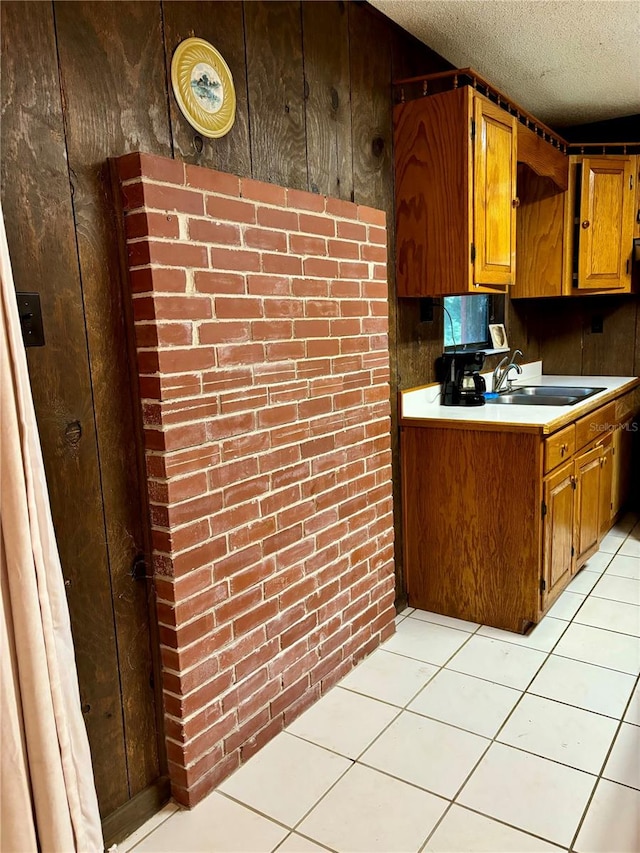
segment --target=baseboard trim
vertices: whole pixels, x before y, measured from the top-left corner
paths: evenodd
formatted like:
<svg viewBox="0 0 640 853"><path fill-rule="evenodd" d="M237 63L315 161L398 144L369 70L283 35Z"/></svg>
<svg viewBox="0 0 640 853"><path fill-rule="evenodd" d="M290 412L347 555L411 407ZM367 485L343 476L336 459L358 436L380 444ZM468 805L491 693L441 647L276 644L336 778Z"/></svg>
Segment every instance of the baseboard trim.
<svg viewBox="0 0 640 853"><path fill-rule="evenodd" d="M102 826L105 848L117 843L126 838L157 812L170 800L170 782L168 776L163 776L122 805L102 821Z"/></svg>

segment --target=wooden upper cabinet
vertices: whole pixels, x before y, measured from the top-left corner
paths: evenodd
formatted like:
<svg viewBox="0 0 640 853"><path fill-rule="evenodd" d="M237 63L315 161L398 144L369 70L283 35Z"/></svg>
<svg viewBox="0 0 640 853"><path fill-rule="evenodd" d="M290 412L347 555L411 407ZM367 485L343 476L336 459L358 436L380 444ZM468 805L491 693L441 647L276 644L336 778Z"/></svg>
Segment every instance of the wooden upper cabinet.
<svg viewBox="0 0 640 853"><path fill-rule="evenodd" d="M396 172L397 295L410 297L473 293L504 293L514 280L515 254L516 118L467 86L399 104L394 109L395 168Z"/></svg>
<svg viewBox="0 0 640 853"><path fill-rule="evenodd" d="M475 129L473 190L474 200L475 264L474 285L511 285L514 281L515 268L516 202L515 193L517 173L516 152L516 118L481 96L476 96L474 106Z"/></svg>
<svg viewBox="0 0 640 853"><path fill-rule="evenodd" d="M595 290L629 288L631 279L631 259L634 222L633 210L635 198L634 175L635 157L602 156L597 158L583 157L580 185L577 286L578 290Z"/></svg>
<svg viewBox="0 0 640 853"><path fill-rule="evenodd" d="M545 178L521 166L518 173L518 192L521 203L517 213L518 272L511 298L530 297L592 295L609 292L628 293L632 290L632 262L633 240L636 216L636 184L637 156L605 155L594 157L572 155L569 159L569 185L566 192L558 193L550 178Z"/></svg>

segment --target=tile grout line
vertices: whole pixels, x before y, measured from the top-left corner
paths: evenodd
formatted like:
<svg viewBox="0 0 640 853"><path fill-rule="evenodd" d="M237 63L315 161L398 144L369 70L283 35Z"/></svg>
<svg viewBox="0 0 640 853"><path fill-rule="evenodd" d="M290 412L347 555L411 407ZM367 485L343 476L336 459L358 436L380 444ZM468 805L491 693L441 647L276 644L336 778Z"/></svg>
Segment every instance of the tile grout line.
<svg viewBox="0 0 640 853"><path fill-rule="evenodd" d="M457 802L457 799L460 795L481 763L484 759L488 752L495 743L500 743L496 739L515 711L520 704L528 689L536 678L538 674L549 658L553 650L568 628L568 625L562 632L545 656L527 684L527 685L521 692L520 696L491 739L487 747L470 771L452 799L451 804L445 812L441 819L428 836L421 849L420 853L433 835L437 828L451 808L454 803L464 808L464 804ZM494 819L489 815L483 815L490 819Z"/></svg>
<svg viewBox="0 0 640 853"><path fill-rule="evenodd" d="M524 691L521 691L521 694L511 711L507 716L492 739L488 739L488 745L473 766L456 792L453 798L449 799L449 804L437 822L428 834L418 851L422 851L450 810L454 803L461 806L455 801L493 744L496 742L495 739L511 716L515 709L520 703L528 688L537 675L540 670L544 665L555 647L568 627L568 624L549 651L545 653L545 656L536 670ZM468 639L441 665L439 669L429 680L402 709L411 713L418 713L410 711L408 706L437 675L448 666L448 665L455 657L467 644L473 636L483 636L485 639L490 640L495 639L490 637L484 637L484 635L479 635L478 632L484 625L479 625L474 631L470 633ZM483 737L475 733L467 731L469 730L459 729L471 734L476 734L476 736ZM487 679L480 679L490 683L498 684L496 682L491 682ZM512 645L517 645L523 648L523 644L518 644L512 643ZM516 689L509 685L498 685L501 686L511 687L511 689ZM434 796L443 796L432 792L427 793L433 793ZM373 768L380 772L385 772L378 769L378 768ZM450 669L449 671L457 672L457 670ZM470 675L467 673L458 673L464 675ZM376 738L371 745L373 745L378 738ZM417 786L421 790L426 790ZM543 650L535 650L539 652ZM444 721L436 721L441 723ZM384 774L388 776L392 774ZM407 782L407 780L399 780L403 781ZM427 621L425 620L417 620L420 621ZM471 677L478 677L476 676L468 676ZM392 778L398 778L393 776L392 776ZM485 817L489 817L491 819L487 814ZM451 724L443 723L447 725Z"/></svg>
<svg viewBox="0 0 640 853"><path fill-rule="evenodd" d="M592 803L596 792L603 778L607 781L617 784L621 784L632 790L639 791L632 786L621 783L603 776L605 769L615 745L623 724L625 716L628 710L629 706L640 683L640 675L638 675L634 686L621 714L616 730L597 776L596 782L586 804L571 842L569 846L569 851L573 851L574 846L577 842L579 835Z"/></svg>
<svg viewBox="0 0 640 853"><path fill-rule="evenodd" d="M464 646L466 642L442 665L404 706L397 706L379 699L368 694L364 694L347 687L342 688L350 691L374 701L380 701L393 707L398 709L398 712L393 719L379 733L374 739L358 756L354 761L391 777L415 786L436 796L443 797L444 795L405 780L379 768L366 764L360 760L365 752L378 740L395 720L397 720L401 713L405 712L442 724L459 731L489 740L491 743L495 742L511 748L528 755L532 755L563 767L567 767L587 775L595 776L596 774L575 766L540 754L511 744L505 743L496 739L502 731L526 694L541 699L581 711L604 719L615 720L619 720L619 718L606 714L566 702L539 694L530 691L531 686L542 668L546 664L553 653L554 648L560 641L563 635L571 623L567 622L565 629L548 652L541 649L536 649L516 643L511 644L524 648L532 648L533 651L538 651L545 655L545 657L527 685L524 689L515 688L511 685L506 685L500 682L490 681L489 679L452 669L447 669L448 672L452 672L492 684L514 690L521 693L521 695L512 709L502 723L493 738L488 738L487 736L447 721L442 720L408 707L417 697L436 677L451 661ZM586 665L595 666L600 669L603 669L632 677L634 675L618 670L614 670L594 664L587 663ZM317 742L309 740L298 735L293 735L307 742L320 746ZM348 757L325 746L321 747L342 757ZM501 640L483 635L477 635L484 637L484 639L502 642ZM455 796L457 796L466 783L473 770L472 770ZM426 663L430 665L436 665L426 661L420 661L414 658L408 658L417 662ZM489 747L487 749L479 759L475 766L481 761ZM408 657L395 652L388 652L399 656ZM476 636L478 629L469 636ZM568 660L574 660L573 658L562 658ZM555 620L563 623L566 620ZM575 661L578 663L586 663L582 661ZM630 700L633 694L633 689L629 699ZM426 622L426 620L418 620L416 621ZM563 657L558 655L554 655L558 657Z"/></svg>
<svg viewBox="0 0 640 853"><path fill-rule="evenodd" d="M300 825L305 818L321 803L337 783L339 781L357 764L364 767L368 767L368 765L361 764L358 760L382 735L403 712L407 710L408 706L419 694L435 677L444 667L442 664L427 680L415 693L411 695L409 699L404 706L393 706L398 708L398 713L394 717L374 739L359 754L357 759L353 760L352 765L340 777L308 811L300 820L296 825L296 827ZM469 640L473 636L475 632L469 634L465 641L450 657L447 661L451 659ZM421 791L425 791L426 790L406 780L397 780L414 787ZM395 779L397 778L390 774L379 771L376 768L376 772L382 772L383 774ZM420 661L420 663L424 664L426 663L432 666L439 666L425 661ZM386 651L381 645L376 651L383 650L381 651ZM462 633L469 633L467 632L459 631ZM416 620L420 622L424 620ZM410 615L405 618L409 618L411 614ZM413 660L415 659L411 658L409 659ZM368 698L374 698L373 696ZM439 794L434 796L440 796ZM447 799L440 797L443 799Z"/></svg>
<svg viewBox="0 0 640 853"><path fill-rule="evenodd" d="M503 819L488 815L470 806L452 801L450 805L419 850L418 853L424 853L426 844L431 840L437 828L443 821L445 817L454 805L462 809L514 830L533 839L552 845L558 849L559 853L570 853L569 848L549 839L526 830L514 824L509 823Z"/></svg>
<svg viewBox="0 0 640 853"><path fill-rule="evenodd" d="M450 810L454 803L460 807L465 808L464 804L457 802L457 799L460 794L493 744L498 743L504 746L510 747L526 754L533 755L544 760L551 761L561 766L565 766L588 775L594 776L595 782L589 798L571 843L568 849L572 849L585 817L601 777L602 772L607 762L616 740L624 718L624 716L633 697L635 689L635 685L632 690L626 704L618 723L614 737L613 737L608 751L603 763L600 774L596 776L578 768L573 767L537 754L538 753L532 753L509 744L505 744L500 741L496 740L522 701L525 695L530 695L535 696L538 694L530 693L529 691L532 684L542 668L547 662L553 653L556 647L574 620L579 611L583 607L585 602L591 595L598 582L597 581L589 592L585 594L584 600L572 618L568 623L566 627L546 655L540 666L535 673L525 689L522 692L520 697L512 709L503 722L491 741L489 745L470 772L452 800L450 804L434 827L422 846L421 851L422 851ZM496 819L481 812L476 812L490 819ZM517 828L519 831L524 832L529 835L533 835L525 830ZM549 697L538 697L541 698L545 698L549 701L557 701L547 698ZM556 842L549 839L543 839L555 844ZM561 704L566 704L570 707L578 707L569 705L569 703L558 703ZM523 648L523 644L512 644L515 645L521 645ZM595 712L589 711L589 713L597 713ZM636 685L637 687L638 680L636 680ZM598 629L602 631L607 629ZM606 715L597 715L606 717ZM488 682L491 683L498 683L496 682ZM561 655L555 655L559 657ZM571 660L571 658L565 658ZM557 620L561 621L565 620ZM618 632L610 632L614 633Z"/></svg>
<svg viewBox="0 0 640 853"><path fill-rule="evenodd" d="M167 817L152 828L143 836L137 841L134 847L123 847L122 851L119 850L120 844L124 844L127 842L127 838L126 838L116 846L118 853L135 853L135 851L143 841L147 839L151 834L164 825L181 810L179 806L176 805L175 809ZM148 820L153 820L154 815ZM135 830L131 835L132 835L139 830ZM142 827L137 828L141 829Z"/></svg>
<svg viewBox="0 0 640 853"><path fill-rule="evenodd" d="M417 785L406 780L399 779L391 774L381 771L376 768L371 768L367 765L363 764L358 760L387 730L404 711L408 710L408 706L427 685L444 667L445 663L439 667L415 693L411 695L409 699L404 706L392 706L398 708L398 712L368 745L359 753L358 758L351 760L352 764L345 771L324 793L299 820L291 830L295 832L300 825L309 815L312 811L316 809L319 805L327 796L332 789L336 786L353 767L357 764L368 769L372 769L376 772L380 772L387 776L417 789L425 793L431 793ZM452 659L459 650L464 647L469 640L475 633L475 631L470 633L466 631L460 631L460 633L468 633L468 636L464 643L449 657L446 662ZM428 664L432 666L438 666L437 664L430 664L426 661L419 661L423 664ZM446 801L448 800L441 795L431 794ZM381 645L376 651L386 651ZM415 620L422 622L426 620ZM376 698L370 696L367 698ZM410 614L405 618L409 618ZM325 749L327 747L319 747ZM440 626L443 627L450 627L448 626ZM326 750L331 752L333 750ZM391 705L393 703L387 703ZM298 833L302 835L304 833ZM316 840L312 838L310 840Z"/></svg>

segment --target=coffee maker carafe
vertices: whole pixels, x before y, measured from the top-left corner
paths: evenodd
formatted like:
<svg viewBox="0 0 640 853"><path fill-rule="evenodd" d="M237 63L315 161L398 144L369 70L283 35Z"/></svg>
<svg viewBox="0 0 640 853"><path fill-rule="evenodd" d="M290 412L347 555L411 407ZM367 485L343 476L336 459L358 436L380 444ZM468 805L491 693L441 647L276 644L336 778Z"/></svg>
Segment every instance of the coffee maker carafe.
<svg viewBox="0 0 640 853"><path fill-rule="evenodd" d="M440 359L442 380L441 403L447 406L477 406L485 404L484 393L486 389L486 383L480 371L484 363L485 353L480 351L462 352L444 353Z"/></svg>

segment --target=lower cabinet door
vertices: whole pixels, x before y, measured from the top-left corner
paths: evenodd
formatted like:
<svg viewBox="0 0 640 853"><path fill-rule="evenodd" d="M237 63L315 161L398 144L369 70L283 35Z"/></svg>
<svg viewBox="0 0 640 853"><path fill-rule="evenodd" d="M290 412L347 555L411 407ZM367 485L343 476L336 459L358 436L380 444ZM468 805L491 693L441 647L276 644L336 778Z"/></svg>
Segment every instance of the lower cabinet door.
<svg viewBox="0 0 640 853"><path fill-rule="evenodd" d="M612 517L617 517L628 498L631 484L632 467L633 423L633 418L629 418L621 424L613 434L612 479Z"/></svg>
<svg viewBox="0 0 640 853"><path fill-rule="evenodd" d="M601 465L600 490L599 523L599 533L601 538L607 533L611 526L612 514L613 458L613 443L611 433L601 443L602 448Z"/></svg>
<svg viewBox="0 0 640 853"><path fill-rule="evenodd" d="M580 454L575 461L576 495L575 530L576 554L575 569L579 569L584 563L597 549L600 536L600 501L601 461L603 454L603 446L597 446Z"/></svg>
<svg viewBox="0 0 640 853"><path fill-rule="evenodd" d="M574 525L574 463L570 462L558 469L544 481L544 501L546 508L543 531L544 538L543 559L542 610L547 609L564 587L570 578L572 568Z"/></svg>

